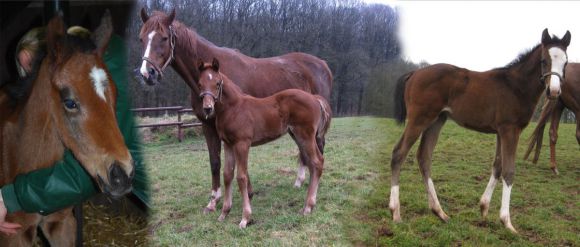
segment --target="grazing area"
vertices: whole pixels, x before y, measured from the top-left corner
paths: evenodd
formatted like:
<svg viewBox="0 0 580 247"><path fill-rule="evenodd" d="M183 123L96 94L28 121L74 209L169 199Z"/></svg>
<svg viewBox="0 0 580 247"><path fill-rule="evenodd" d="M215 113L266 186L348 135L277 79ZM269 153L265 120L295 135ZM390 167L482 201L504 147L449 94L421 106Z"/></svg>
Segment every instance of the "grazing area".
<svg viewBox="0 0 580 247"><path fill-rule="evenodd" d="M255 194L252 201L253 221L245 230L238 229L238 221L241 216L240 197L235 185L231 215L223 222L217 221L221 207L219 203L217 212L203 214L210 192L207 186L211 179L206 144L198 129L189 129L184 142L178 143L172 128L161 129L149 134L156 136L144 145L150 177L154 207L149 225L150 240L153 245L169 246L194 244L202 246L263 245L324 246L328 245L399 246L438 245L442 246L507 245L526 246L531 245L580 246L577 234L580 230L580 185L579 150L574 135L575 125L561 124L558 146L559 176L553 175L546 164L549 160L548 148L542 149L542 156L537 165L522 160L526 140L536 124L532 124L523 132L516 161L516 176L512 193L512 222L520 234L514 235L504 228L498 218L501 198L501 185L496 187L487 220L482 220L479 211L479 199L487 184L495 149L495 136L476 133L462 128L450 121L444 126L434 153L432 177L436 184L441 205L450 217L449 223L442 223L428 208L425 190L415 157L417 145L414 146L402 167L400 187L403 223L393 224L388 206L390 186L390 158L393 146L404 130L391 119L367 117L333 118L325 150L325 167L320 184L317 203L311 215L305 217L300 215L308 179L300 189L293 188L297 166L297 147L288 136L267 145L251 148L249 160L249 170Z"/></svg>

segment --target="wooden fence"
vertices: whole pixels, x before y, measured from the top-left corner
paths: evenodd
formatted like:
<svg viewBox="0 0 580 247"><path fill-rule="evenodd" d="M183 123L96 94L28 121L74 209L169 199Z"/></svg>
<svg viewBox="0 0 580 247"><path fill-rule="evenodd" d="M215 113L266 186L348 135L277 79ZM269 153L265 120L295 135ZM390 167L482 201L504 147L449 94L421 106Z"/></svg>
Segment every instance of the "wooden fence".
<svg viewBox="0 0 580 247"><path fill-rule="evenodd" d="M184 123L182 120L182 115L188 113L193 113L193 110L190 108L185 108L181 106L173 106L169 107L163 107L143 108L139 108L131 109L131 111L135 113L146 112L153 112L166 111L167 113L171 113L175 112L177 115L177 122L166 122L146 124L141 124L134 127L136 128L159 127L173 126L177 126L178 130L177 137L180 143L183 139L183 129L191 127L199 126L203 125L199 121L192 123Z"/></svg>

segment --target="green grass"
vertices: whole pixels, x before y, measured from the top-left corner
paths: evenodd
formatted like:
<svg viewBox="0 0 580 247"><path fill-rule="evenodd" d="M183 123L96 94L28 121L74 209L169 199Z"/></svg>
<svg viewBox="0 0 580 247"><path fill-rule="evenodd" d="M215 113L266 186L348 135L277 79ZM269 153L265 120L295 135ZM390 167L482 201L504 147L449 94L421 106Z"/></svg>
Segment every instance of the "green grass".
<svg viewBox="0 0 580 247"><path fill-rule="evenodd" d="M235 184L232 211L224 222L218 222L219 211L204 215L202 209L208 203L211 181L207 151L203 136L193 136L178 144L175 138L159 138L144 146L152 182L154 208L150 222L151 240L155 246L252 246L349 246L353 245L370 246L508 246L548 245L553 246L579 246L580 242L577 236L580 231L579 215L580 171L578 167L579 149L574 136L574 125L561 124L558 148L559 176L553 175L548 167L548 148L544 147L539 164L535 165L521 159L528 136L535 126L531 125L523 134L519 148L511 207L512 222L520 234L513 235L503 228L499 220L501 185L496 188L487 221L480 218L478 202L488 180L495 149L495 137L466 130L449 121L444 128L434 154L432 176L443 208L452 219L447 223L442 223L429 211L425 191L415 158L416 144L402 169L401 182L401 204L403 223L392 224L388 203L390 187L390 157L394 143L400 138L403 128L390 119L366 117L334 119L327 141L325 168L320 185L317 204L312 214L305 217L297 214L304 204L307 182L300 190L292 187L295 177L297 149L289 137L252 149L250 154L249 171L256 194L252 202L254 224L243 230L237 229L242 210L239 193Z"/></svg>

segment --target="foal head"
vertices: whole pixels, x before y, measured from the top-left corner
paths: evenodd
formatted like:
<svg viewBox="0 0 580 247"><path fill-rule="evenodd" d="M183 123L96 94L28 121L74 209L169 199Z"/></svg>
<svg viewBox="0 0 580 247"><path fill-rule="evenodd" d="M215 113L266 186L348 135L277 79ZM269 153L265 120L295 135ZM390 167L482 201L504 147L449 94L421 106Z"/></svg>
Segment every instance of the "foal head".
<svg viewBox="0 0 580 247"><path fill-rule="evenodd" d="M132 158L125 144L117 124L115 113L116 97L117 92L114 84L102 58L112 34L112 22L108 11L103 18L100 25L92 34L92 40L76 38L66 35L62 18L56 17L50 22L47 28L47 49L48 53L40 69L37 81L47 88L39 88L37 94L49 95L44 99L29 98L29 100L43 100L46 109L37 109L37 111L49 114L48 118L52 120L56 133L66 148L70 149L76 158L88 172L98 183L103 191L113 196L121 196L131 191L131 180L134 174L134 167Z"/></svg>
<svg viewBox="0 0 580 247"><path fill-rule="evenodd" d="M561 85L564 81L565 71L565 67L568 61L566 51L571 39L571 35L568 30L561 40L560 38L554 36L550 36L546 27L542 34L542 39L541 43L542 47L542 55L541 66L542 74L540 79L545 84L546 90L546 94L549 99L556 99L561 93Z"/></svg>
<svg viewBox="0 0 580 247"><path fill-rule="evenodd" d="M142 59L142 64L139 70L142 77L148 85L153 85L157 84L163 75L163 71L173 60L175 45L175 34L172 25L172 23L175 17L175 9L168 15L161 12L155 11L152 16L148 16L144 8L141 8L141 18L143 22L143 25L140 31L139 38L144 50L144 53Z"/></svg>
<svg viewBox="0 0 580 247"><path fill-rule="evenodd" d="M219 62L215 57L210 65L203 62L203 60L198 60L198 68L200 72L200 78L198 82L198 86L201 92L199 96L202 101L203 110L205 114L206 118L212 117L215 112L215 103L220 101L222 96L223 90L223 77L219 71Z"/></svg>

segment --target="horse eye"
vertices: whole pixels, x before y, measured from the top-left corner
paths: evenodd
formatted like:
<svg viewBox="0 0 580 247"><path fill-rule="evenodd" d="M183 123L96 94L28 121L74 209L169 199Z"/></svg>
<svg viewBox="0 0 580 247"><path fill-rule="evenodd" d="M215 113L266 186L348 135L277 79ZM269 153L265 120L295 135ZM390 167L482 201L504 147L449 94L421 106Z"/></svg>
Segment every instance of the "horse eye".
<svg viewBox="0 0 580 247"><path fill-rule="evenodd" d="M72 111L76 111L78 109L78 105L77 102L71 99L65 99L63 102L64 105L67 110Z"/></svg>

